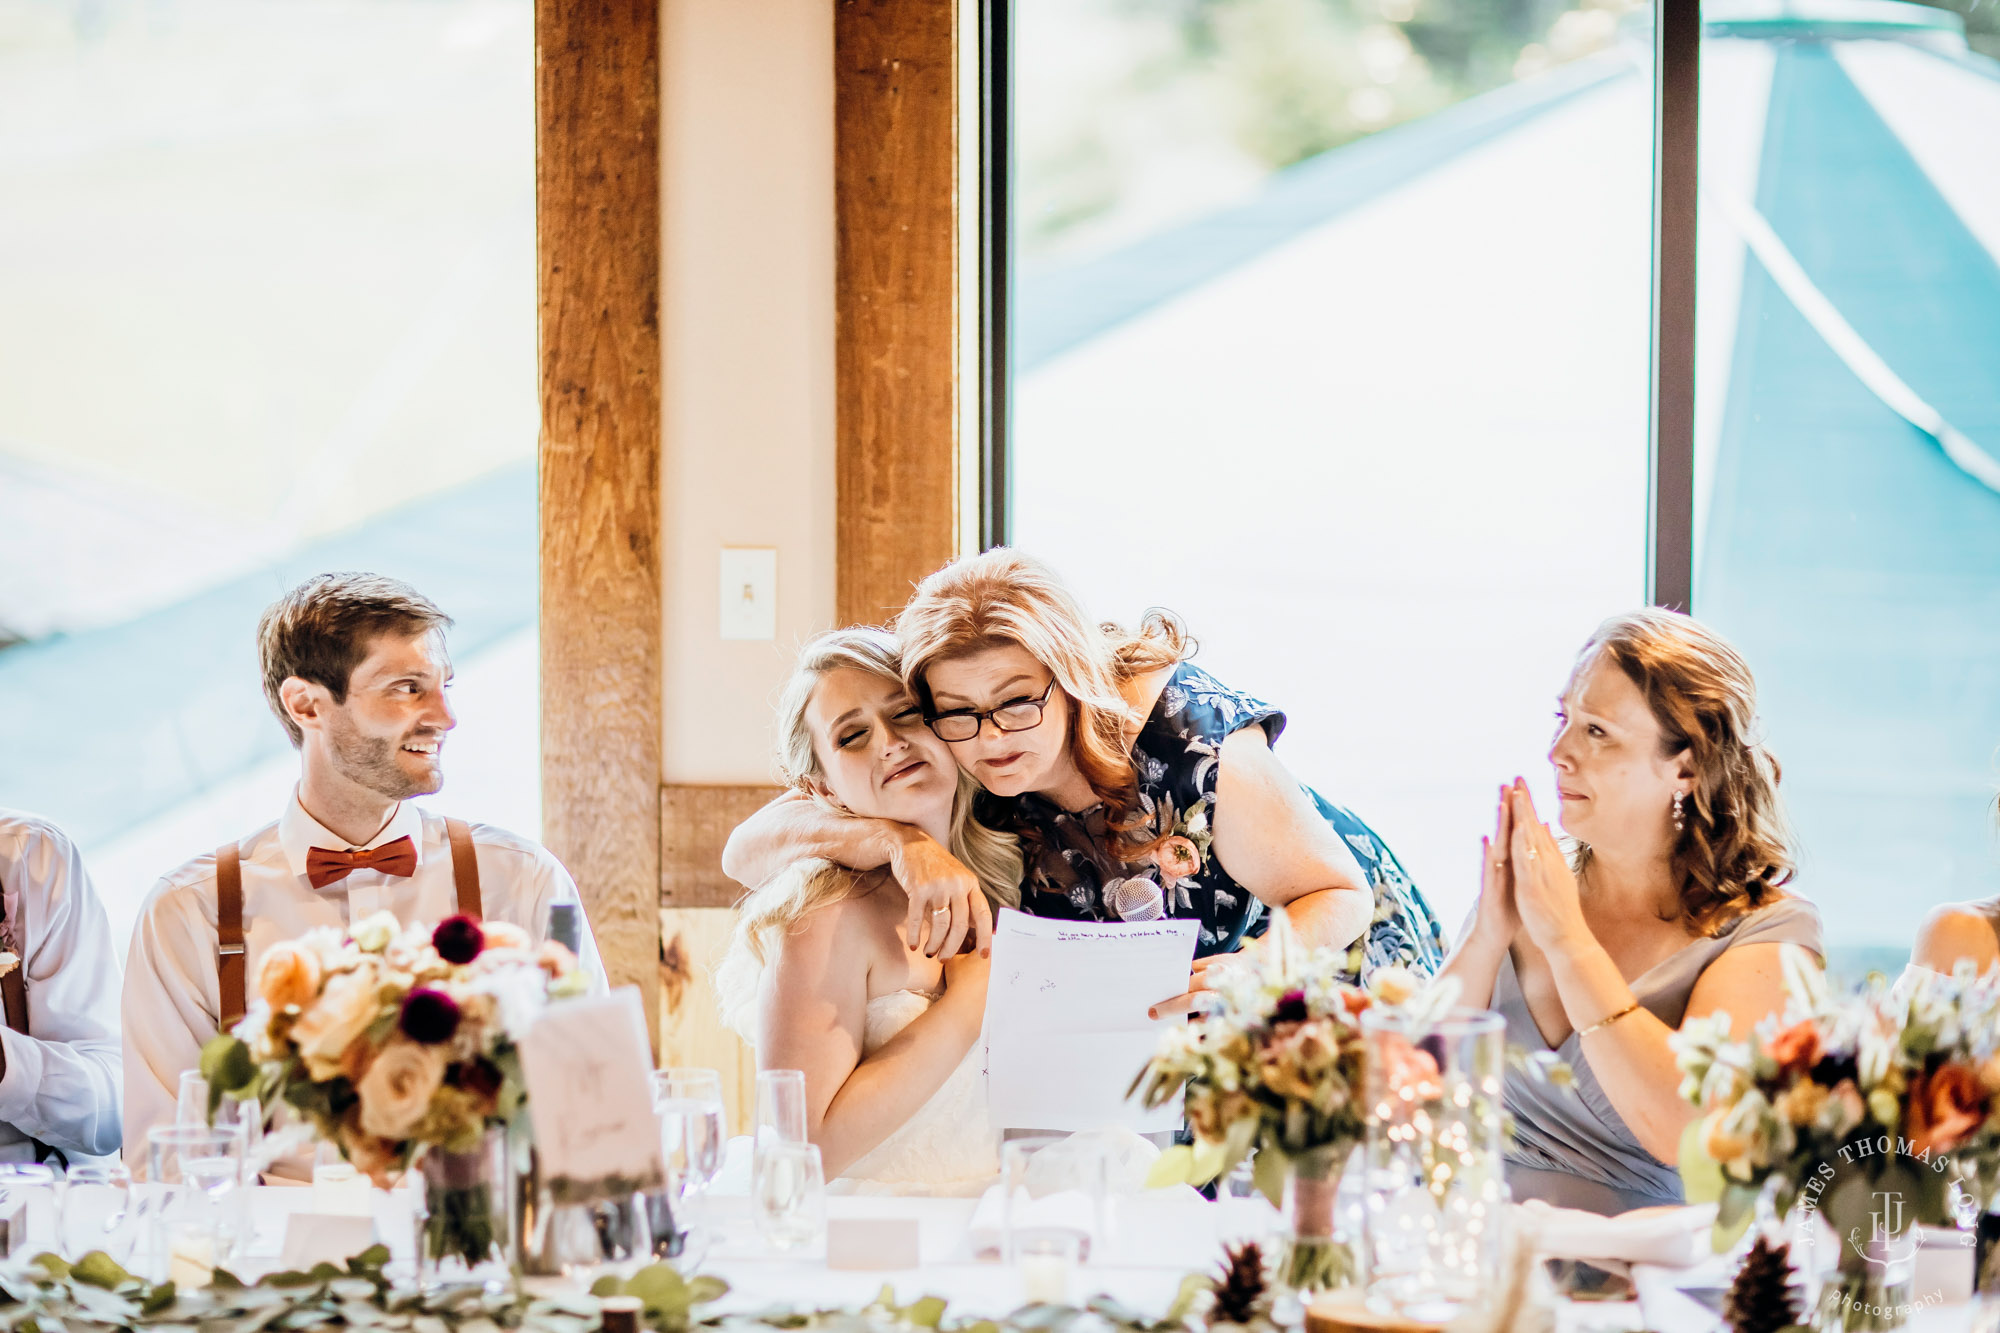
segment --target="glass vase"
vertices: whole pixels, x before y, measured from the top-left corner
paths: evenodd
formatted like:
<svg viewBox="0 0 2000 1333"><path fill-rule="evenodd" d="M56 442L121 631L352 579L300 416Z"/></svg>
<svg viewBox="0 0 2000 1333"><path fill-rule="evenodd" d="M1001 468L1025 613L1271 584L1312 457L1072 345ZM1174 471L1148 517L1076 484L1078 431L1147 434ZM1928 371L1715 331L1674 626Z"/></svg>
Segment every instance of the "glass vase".
<svg viewBox="0 0 2000 1333"><path fill-rule="evenodd" d="M467 1151L451 1151L435 1145L424 1150L418 1164L423 1188L417 1235L420 1282L427 1287L458 1281L502 1280L514 1270L519 1258L513 1166L506 1127L492 1127Z"/></svg>
<svg viewBox="0 0 2000 1333"><path fill-rule="evenodd" d="M1287 1160L1282 1205L1282 1259L1277 1272L1283 1287L1304 1302L1329 1291L1353 1285L1358 1278L1353 1233L1340 1207L1343 1172L1354 1149L1350 1143L1318 1148L1292 1157Z"/></svg>
<svg viewBox="0 0 2000 1333"><path fill-rule="evenodd" d="M1369 1304L1382 1312L1425 1323L1446 1323L1487 1300L1497 1287L1506 1253L1508 1192L1504 1181L1502 1083L1505 1059L1503 1019L1488 1011L1458 1010L1428 1022L1392 1009L1375 1008L1361 1015L1367 1058L1363 1169L1363 1255Z"/></svg>
<svg viewBox="0 0 2000 1333"><path fill-rule="evenodd" d="M1842 1240L1837 1271L1828 1275L1820 1289L1809 1325L1820 1333L1874 1333L1906 1327L1910 1320L1914 1293L1915 1261L1920 1242L1916 1227L1905 1223L1900 1206L1890 1205L1879 1210L1869 1221L1872 1238L1862 1242L1862 1228L1856 1226Z"/></svg>

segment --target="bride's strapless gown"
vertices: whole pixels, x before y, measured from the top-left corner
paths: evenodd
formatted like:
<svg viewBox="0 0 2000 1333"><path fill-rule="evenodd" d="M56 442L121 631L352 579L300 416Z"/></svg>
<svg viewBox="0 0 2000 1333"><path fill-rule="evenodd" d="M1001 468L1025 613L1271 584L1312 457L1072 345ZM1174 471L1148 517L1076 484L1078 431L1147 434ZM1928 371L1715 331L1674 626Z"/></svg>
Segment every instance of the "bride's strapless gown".
<svg viewBox="0 0 2000 1333"><path fill-rule="evenodd" d="M976 1042L942 1086L911 1118L829 1185L830 1192L856 1194L978 1195L998 1175L998 1137L987 1120L981 1048ZM878 1049L931 1006L934 995L905 989L869 1000L865 1014L864 1057Z"/></svg>

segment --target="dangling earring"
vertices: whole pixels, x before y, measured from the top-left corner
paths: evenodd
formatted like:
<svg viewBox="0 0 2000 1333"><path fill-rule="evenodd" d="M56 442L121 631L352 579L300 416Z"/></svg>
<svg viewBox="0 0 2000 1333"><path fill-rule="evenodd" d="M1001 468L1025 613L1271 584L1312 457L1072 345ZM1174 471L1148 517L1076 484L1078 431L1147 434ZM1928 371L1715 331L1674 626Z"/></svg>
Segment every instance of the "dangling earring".
<svg viewBox="0 0 2000 1333"><path fill-rule="evenodd" d="M1671 809L1671 816L1674 827L1677 833L1683 832L1685 828L1685 820L1683 808L1685 794L1677 789L1673 795Z"/></svg>

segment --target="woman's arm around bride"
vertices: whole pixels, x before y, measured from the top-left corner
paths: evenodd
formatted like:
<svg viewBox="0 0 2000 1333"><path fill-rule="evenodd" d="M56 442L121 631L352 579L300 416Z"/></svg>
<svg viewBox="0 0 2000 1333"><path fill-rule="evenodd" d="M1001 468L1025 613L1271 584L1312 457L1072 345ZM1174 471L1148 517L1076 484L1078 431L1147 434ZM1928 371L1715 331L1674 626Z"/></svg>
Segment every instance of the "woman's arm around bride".
<svg viewBox="0 0 2000 1333"><path fill-rule="evenodd" d="M911 902L892 873L807 860L787 868L744 898L731 948L716 976L725 1019L756 1044L759 1069L797 1069L805 1074L808 1135L819 1146L829 1179L864 1165L872 1181L920 1187L930 1179L897 1179L899 1172L955 1180L990 1167L995 1149L991 1133L959 1104L941 1138L964 1141L942 1160L935 1151L889 1162L869 1155L911 1124L966 1065L983 1021L988 961L978 953L937 960L916 949L907 921ZM1013 839L980 825L971 815L971 785L924 723L901 680L895 641L884 631L861 628L824 635L807 646L779 704L780 765L799 796L826 810L909 824L975 870L985 896L1001 906L1018 902L1019 857ZM945 933L942 922L926 922L928 936Z"/></svg>

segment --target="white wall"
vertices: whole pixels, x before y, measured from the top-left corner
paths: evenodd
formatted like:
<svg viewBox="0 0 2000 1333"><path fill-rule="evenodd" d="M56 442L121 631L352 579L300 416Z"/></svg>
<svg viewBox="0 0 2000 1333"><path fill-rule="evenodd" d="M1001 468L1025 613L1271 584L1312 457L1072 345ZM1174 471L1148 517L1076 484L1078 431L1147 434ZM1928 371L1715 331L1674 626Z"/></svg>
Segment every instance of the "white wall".
<svg viewBox="0 0 2000 1333"><path fill-rule="evenodd" d="M794 650L807 635L832 625L835 611L833 10L824 0L662 0L663 386L664 781L687 783L773 782L770 710ZM776 642L721 641L718 632L718 551L724 546L775 546L779 555Z"/></svg>

